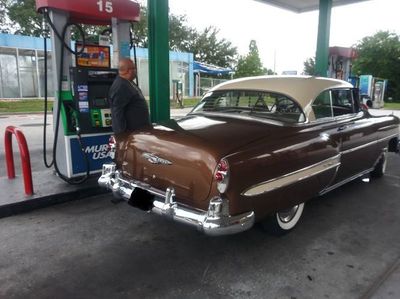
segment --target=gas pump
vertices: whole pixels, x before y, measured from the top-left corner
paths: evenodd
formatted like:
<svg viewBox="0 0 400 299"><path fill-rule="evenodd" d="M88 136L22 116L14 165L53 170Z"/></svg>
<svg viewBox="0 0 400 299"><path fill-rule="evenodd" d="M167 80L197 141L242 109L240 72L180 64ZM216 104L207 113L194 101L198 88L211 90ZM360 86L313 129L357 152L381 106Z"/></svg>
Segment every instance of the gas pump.
<svg viewBox="0 0 400 299"><path fill-rule="evenodd" d="M371 108L380 108L384 107L384 98L387 86L387 79L378 78L371 75L361 75L359 81L360 94L361 98L366 105Z"/></svg>
<svg viewBox="0 0 400 299"><path fill-rule="evenodd" d="M109 88L117 75L117 66L120 57L130 57L131 33L130 35L131 22L139 22L140 7L137 2L129 0L71 0L67 1L49 0L36 0L36 8L38 12L43 13L51 29L53 79L55 83L55 100L53 108L54 132L53 157L54 167L59 177L71 184L75 184L83 182L92 174L100 171L104 163L110 162L107 149L109 137L112 133L111 126L111 113L107 97ZM111 25L112 35L112 47L98 44L86 44L84 34L79 24L104 25ZM70 27L76 25L82 36L82 42L75 42L75 50L71 49Z"/></svg>

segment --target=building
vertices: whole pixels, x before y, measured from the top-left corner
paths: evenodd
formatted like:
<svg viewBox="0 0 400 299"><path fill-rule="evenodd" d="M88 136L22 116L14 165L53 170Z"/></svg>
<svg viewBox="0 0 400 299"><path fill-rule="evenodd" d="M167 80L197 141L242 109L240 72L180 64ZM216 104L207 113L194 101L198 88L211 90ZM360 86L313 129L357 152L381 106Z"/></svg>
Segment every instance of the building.
<svg viewBox="0 0 400 299"><path fill-rule="evenodd" d="M44 39L35 37L6 34L0 34L0 98L40 98L44 97L44 80L45 76L44 65ZM170 51L170 94L172 99L173 90L173 86L172 82L178 81L182 83L182 88L183 96L193 97L194 91L193 53L188 53L174 52ZM149 91L148 50L144 48L136 48L137 64L139 85L145 96L149 96ZM48 76L48 96L54 96L54 84L52 80L51 42L47 38ZM131 50L131 56L133 59L133 50Z"/></svg>
<svg viewBox="0 0 400 299"><path fill-rule="evenodd" d="M335 46L329 48L329 60L328 77L349 81L349 77L353 76L352 71L352 62L357 56L357 51L353 48L339 47Z"/></svg>

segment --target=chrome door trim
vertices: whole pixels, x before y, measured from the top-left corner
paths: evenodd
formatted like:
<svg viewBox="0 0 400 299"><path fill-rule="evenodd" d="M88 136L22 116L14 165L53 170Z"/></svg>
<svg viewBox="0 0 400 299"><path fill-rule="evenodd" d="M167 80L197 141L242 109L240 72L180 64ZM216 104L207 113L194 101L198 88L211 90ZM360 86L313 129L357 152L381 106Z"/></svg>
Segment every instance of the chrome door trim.
<svg viewBox="0 0 400 299"><path fill-rule="evenodd" d="M340 159L341 155L339 154L315 164L306 167L273 179L254 185L245 190L241 195L248 197L255 196L275 190L286 186L303 180L324 172L333 168L338 168L340 165Z"/></svg>
<svg viewBox="0 0 400 299"><path fill-rule="evenodd" d="M375 145L379 143L398 136L397 134L392 134L392 135L376 140L359 146L341 152L341 154L347 154L364 148L370 146Z"/></svg>
<svg viewBox="0 0 400 299"><path fill-rule="evenodd" d="M337 183L325 189L318 193L318 195L322 195L345 184L349 182L365 175L371 172L374 168L370 168L355 175L351 177Z"/></svg>
<svg viewBox="0 0 400 299"><path fill-rule="evenodd" d="M386 148L384 148L379 156L374 163L372 167L357 174L351 177L339 182L334 185L328 187L319 192L319 195L322 195L345 184L349 182L365 175L373 171L378 163L382 155L386 155L388 151L388 149Z"/></svg>

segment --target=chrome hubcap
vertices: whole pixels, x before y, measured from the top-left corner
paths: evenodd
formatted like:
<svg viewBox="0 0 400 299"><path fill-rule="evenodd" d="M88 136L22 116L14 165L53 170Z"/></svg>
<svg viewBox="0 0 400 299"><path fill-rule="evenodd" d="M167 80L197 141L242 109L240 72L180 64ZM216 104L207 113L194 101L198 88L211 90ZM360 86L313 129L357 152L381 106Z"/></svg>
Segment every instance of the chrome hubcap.
<svg viewBox="0 0 400 299"><path fill-rule="evenodd" d="M291 221L294 217L296 214L299 207L299 205L296 205L288 209L283 210L277 213L277 215L279 218L283 223L287 223Z"/></svg>

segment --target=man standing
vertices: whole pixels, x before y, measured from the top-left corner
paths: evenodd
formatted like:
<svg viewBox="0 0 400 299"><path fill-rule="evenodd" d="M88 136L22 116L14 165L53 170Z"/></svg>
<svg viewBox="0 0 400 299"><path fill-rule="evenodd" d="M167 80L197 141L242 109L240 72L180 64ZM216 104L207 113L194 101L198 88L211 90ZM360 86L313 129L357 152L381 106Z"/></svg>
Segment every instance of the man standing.
<svg viewBox="0 0 400 299"><path fill-rule="evenodd" d="M109 99L111 108L112 124L112 129L116 135L120 133L134 130L146 126L150 125L149 112L147 104L141 91L137 85L132 80L137 76L136 67L132 60L128 58L122 58L119 63L119 73L109 90Z"/></svg>

